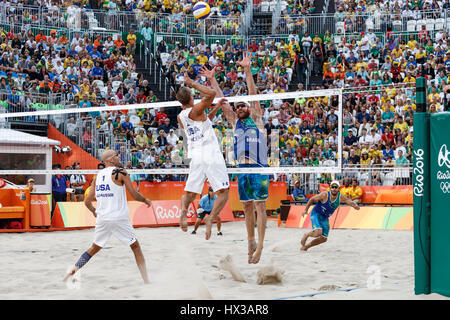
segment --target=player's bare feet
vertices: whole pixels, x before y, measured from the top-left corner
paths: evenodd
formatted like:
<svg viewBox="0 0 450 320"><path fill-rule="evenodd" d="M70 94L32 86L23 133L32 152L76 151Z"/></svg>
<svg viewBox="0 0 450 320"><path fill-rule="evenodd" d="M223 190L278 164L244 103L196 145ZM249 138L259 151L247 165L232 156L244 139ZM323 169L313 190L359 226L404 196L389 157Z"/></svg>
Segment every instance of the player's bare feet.
<svg viewBox="0 0 450 320"><path fill-rule="evenodd" d="M248 240L248 263L250 264L252 260L254 254L257 248L257 245L255 240Z"/></svg>
<svg viewBox="0 0 450 320"><path fill-rule="evenodd" d="M262 253L262 248L263 250L262 246L260 247L258 246L253 255L250 262L251 264L255 264L259 263Z"/></svg>
<svg viewBox="0 0 450 320"><path fill-rule="evenodd" d="M210 239L212 231L212 224L213 220L210 215L204 218L206 219L204 219L206 230L205 235L205 239L208 240Z"/></svg>
<svg viewBox="0 0 450 320"><path fill-rule="evenodd" d="M187 213L182 211L179 222L181 229L183 232L187 232L188 228Z"/></svg>
<svg viewBox="0 0 450 320"><path fill-rule="evenodd" d="M308 237L307 233L305 233L302 238L301 240L301 244L303 248L304 247L306 243Z"/></svg>
<svg viewBox="0 0 450 320"><path fill-rule="evenodd" d="M66 282L69 278L75 274L78 269L78 267L74 267L64 278L63 281Z"/></svg>

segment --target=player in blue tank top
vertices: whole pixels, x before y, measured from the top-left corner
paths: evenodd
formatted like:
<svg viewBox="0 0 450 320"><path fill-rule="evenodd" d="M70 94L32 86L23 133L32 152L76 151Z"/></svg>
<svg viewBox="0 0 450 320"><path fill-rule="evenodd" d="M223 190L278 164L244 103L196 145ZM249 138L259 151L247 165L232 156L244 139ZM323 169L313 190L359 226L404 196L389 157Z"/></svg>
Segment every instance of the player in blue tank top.
<svg viewBox="0 0 450 320"><path fill-rule="evenodd" d="M329 226L329 218L339 206L342 203L352 206L354 209L359 210L360 208L355 202L340 193L340 185L338 181L332 181L330 184L330 191L325 191L311 198L308 202L303 213L303 217L308 214L309 207L315 203L315 205L311 213L311 222L313 230L304 235L301 241L302 246L300 250L305 251L314 246L318 245L327 241L330 227ZM306 242L309 237L315 238L307 244Z"/></svg>
<svg viewBox="0 0 450 320"><path fill-rule="evenodd" d="M267 141L265 135L265 130L262 118L263 112L261 107L258 101L251 102L252 106L247 102L242 101L234 103L235 110L227 103L222 103L222 109L227 121L231 123L234 129L234 144L235 158L239 164L239 167L267 167ZM269 176L264 174L238 174L238 190L240 201L242 202L247 226L248 250L248 263L254 264L258 263L261 257L265 235L267 215L266 212L266 201L268 197L269 180ZM252 53L244 52L242 60L237 62L243 69L246 76L246 82L248 89L248 94L253 95L257 94L256 86L250 69ZM216 96L223 97L223 93L218 84L215 78L215 67L211 70L202 67L201 75L206 77L211 83L211 85L216 91ZM255 210L257 215L258 244L255 239Z"/></svg>

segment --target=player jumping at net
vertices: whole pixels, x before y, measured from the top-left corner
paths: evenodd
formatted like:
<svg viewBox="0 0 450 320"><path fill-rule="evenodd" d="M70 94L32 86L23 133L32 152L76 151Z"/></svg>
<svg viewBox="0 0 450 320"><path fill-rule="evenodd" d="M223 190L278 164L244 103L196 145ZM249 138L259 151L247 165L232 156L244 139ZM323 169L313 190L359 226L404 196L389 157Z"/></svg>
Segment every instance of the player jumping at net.
<svg viewBox="0 0 450 320"><path fill-rule="evenodd" d="M93 180L88 194L84 201L85 205L93 214L96 218L95 232L93 244L87 251L83 253L78 261L70 272L65 276L64 281L74 274L81 268L97 253L104 247L111 235L114 235L123 243L130 246L134 254L138 268L145 283L149 283L147 273L145 260L129 218L126 189L136 201L144 202L149 208L151 205L151 201L143 196L134 189L128 173L124 170L117 152L113 150L107 150L102 155L102 159L106 167L100 171ZM92 203L94 196L97 200L97 207L95 208Z"/></svg>
<svg viewBox="0 0 450 320"><path fill-rule="evenodd" d="M256 101L252 102L252 108L248 102L234 102L235 110L227 103L223 104L222 109L227 120L234 127L234 155L241 168L268 167L267 154L267 143L260 104ZM267 215L266 212L266 201L268 197L269 180L269 176L264 174L238 174L238 187L239 199L243 203L248 239L248 263L255 264L259 262L261 257L265 235ZM250 69L251 61L251 53L245 52L242 59L238 63L243 69L245 73L249 96L257 94L255 83ZM218 96L224 96L215 78L215 67L211 70L203 68L200 73L211 82L211 86L215 89ZM258 244L255 240L255 209L257 216Z"/></svg>
<svg viewBox="0 0 450 320"><path fill-rule="evenodd" d="M209 240L211 236L212 222L218 218L222 209L228 200L229 190L229 180L225 161L222 153L210 119L204 111L211 106L215 97L215 91L192 80L187 73L184 73L184 82L185 86L179 89L176 96L178 101L182 104L182 110L178 116L178 122L186 134L188 147L188 154L191 159L188 177L185 188L185 193L182 197L181 202L181 208L180 227L185 233L188 229L187 214L189 206L198 194L202 193L205 180L208 180L214 192L217 196L210 215L204 218L206 229L205 239ZM194 100L191 89L192 88L203 94L202 100L198 103L194 104ZM220 101L214 109L216 111L222 107L223 101Z"/></svg>
<svg viewBox="0 0 450 320"><path fill-rule="evenodd" d="M303 235L301 242L302 246L300 250L305 251L312 247L326 242L328 237L330 228L329 225L329 218L342 203L346 204L357 210L361 209L355 202L340 193L340 186L339 182L335 180L330 183L330 191L324 191L317 195L310 198L302 215L304 217L306 216L311 205L316 204L311 212L311 222L313 230ZM307 244L307 239L311 237L315 238Z"/></svg>

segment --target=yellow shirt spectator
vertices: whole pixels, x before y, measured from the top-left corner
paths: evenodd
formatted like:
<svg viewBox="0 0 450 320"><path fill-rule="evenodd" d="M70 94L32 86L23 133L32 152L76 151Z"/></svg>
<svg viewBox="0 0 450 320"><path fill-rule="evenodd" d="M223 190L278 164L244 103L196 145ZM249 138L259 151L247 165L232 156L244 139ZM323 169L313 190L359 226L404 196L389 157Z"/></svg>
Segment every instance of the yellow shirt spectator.
<svg viewBox="0 0 450 320"><path fill-rule="evenodd" d="M415 40L410 40L407 42L407 46L412 50L414 50L416 47L417 41Z"/></svg>
<svg viewBox="0 0 450 320"><path fill-rule="evenodd" d="M79 86L80 91L79 93L80 95L84 93L89 93L89 91L90 85L88 84L84 84L84 83Z"/></svg>
<svg viewBox="0 0 450 320"><path fill-rule="evenodd" d="M204 55L199 55L197 58L199 62L199 64L203 65L208 61L208 57Z"/></svg>
<svg viewBox="0 0 450 320"><path fill-rule="evenodd" d="M415 78L411 76L407 77L409 76L406 76L403 81L403 83L410 83L415 84L416 82L416 78Z"/></svg>
<svg viewBox="0 0 450 320"><path fill-rule="evenodd" d="M403 121L402 123L396 122L394 125L393 129L396 130L398 128L402 131L400 132L404 132L408 129L408 125L407 122Z"/></svg>
<svg viewBox="0 0 450 320"><path fill-rule="evenodd" d="M364 67L366 71L368 68L367 63L363 62L358 62L356 65L358 71L361 71L361 68Z"/></svg>
<svg viewBox="0 0 450 320"><path fill-rule="evenodd" d="M292 148L296 148L297 146L297 141L294 139L289 139L286 141L286 145L287 144L291 145Z"/></svg>
<svg viewBox="0 0 450 320"><path fill-rule="evenodd" d="M413 111L417 110L416 109L416 105L414 104L410 104L411 106ZM409 105L409 104L406 104L404 107L404 111L406 111Z"/></svg>
<svg viewBox="0 0 450 320"><path fill-rule="evenodd" d="M431 102L433 101L433 97L435 96L439 102L439 94L437 93L432 93L428 95L428 101Z"/></svg>
<svg viewBox="0 0 450 320"><path fill-rule="evenodd" d="M217 56L220 60L224 60L225 53L221 50L216 50L216 54Z"/></svg>
<svg viewBox="0 0 450 320"><path fill-rule="evenodd" d="M67 57L64 61L63 65L64 69L68 68L71 62L73 62L73 59L69 57Z"/></svg>
<svg viewBox="0 0 450 320"><path fill-rule="evenodd" d="M127 40L128 44L135 44L136 42L136 34L133 33L132 35L131 33L127 35Z"/></svg>
<svg viewBox="0 0 450 320"><path fill-rule="evenodd" d="M345 197L350 197L350 190L351 186L347 187L343 186L340 190L340 192L341 194L347 196Z"/></svg>
<svg viewBox="0 0 450 320"><path fill-rule="evenodd" d="M349 195L352 200L353 200L359 197L362 197L363 192L361 188L358 186L354 187L352 185L349 189Z"/></svg>
<svg viewBox="0 0 450 320"><path fill-rule="evenodd" d="M416 60L423 58L426 58L427 54L426 51L423 51L421 54L420 52L420 51L416 53L415 56Z"/></svg>
<svg viewBox="0 0 450 320"><path fill-rule="evenodd" d="M91 68L93 68L94 64L92 60L90 59L84 59L81 61L81 65L85 64L83 63L86 62L88 63L88 67Z"/></svg>
<svg viewBox="0 0 450 320"><path fill-rule="evenodd" d="M290 126L288 128L288 133L291 134L291 133L295 135L299 133L299 129L298 126L294 125Z"/></svg>

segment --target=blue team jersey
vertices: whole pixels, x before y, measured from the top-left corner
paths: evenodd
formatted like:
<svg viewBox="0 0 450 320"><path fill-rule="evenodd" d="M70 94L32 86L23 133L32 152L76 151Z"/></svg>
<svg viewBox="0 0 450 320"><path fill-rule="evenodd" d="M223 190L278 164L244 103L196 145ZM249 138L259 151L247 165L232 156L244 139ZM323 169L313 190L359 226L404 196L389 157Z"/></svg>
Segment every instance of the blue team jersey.
<svg viewBox="0 0 450 320"><path fill-rule="evenodd" d="M327 193L327 200L326 202L322 202L319 200L314 207L313 210L321 215L328 217L332 215L337 208L339 207L340 203L340 192L339 192L335 201L333 202L330 201L331 193L329 190Z"/></svg>
<svg viewBox="0 0 450 320"><path fill-rule="evenodd" d="M248 117L243 120L239 119L236 123L236 127L234 133L234 152L235 158L239 163L242 158L246 158L252 160L260 166L266 167L268 165L267 156L267 141L264 133L261 132L251 117Z"/></svg>

